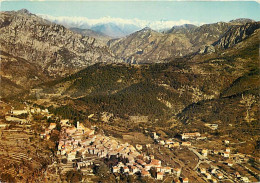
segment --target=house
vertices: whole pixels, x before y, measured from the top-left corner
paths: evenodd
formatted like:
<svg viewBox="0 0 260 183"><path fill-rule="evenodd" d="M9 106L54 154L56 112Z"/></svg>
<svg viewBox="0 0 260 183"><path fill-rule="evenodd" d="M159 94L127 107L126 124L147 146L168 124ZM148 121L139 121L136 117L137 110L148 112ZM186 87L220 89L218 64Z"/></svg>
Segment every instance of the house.
<svg viewBox="0 0 260 183"><path fill-rule="evenodd" d="M191 142L182 142L182 146L191 146Z"/></svg>
<svg viewBox="0 0 260 183"><path fill-rule="evenodd" d="M68 119L64 119L60 121L61 126L65 126L69 125L69 120Z"/></svg>
<svg viewBox="0 0 260 183"><path fill-rule="evenodd" d="M16 115L26 114L29 112L26 110L13 110L12 109L11 114Z"/></svg>
<svg viewBox="0 0 260 183"><path fill-rule="evenodd" d="M182 139L186 139L199 137L202 135L198 132L194 132L196 133L184 133L180 136L182 136Z"/></svg>
<svg viewBox="0 0 260 183"><path fill-rule="evenodd" d="M214 150L213 152L215 155L219 154L219 151L218 150Z"/></svg>
<svg viewBox="0 0 260 183"><path fill-rule="evenodd" d="M235 176L238 178L241 178L241 176L239 172L235 172Z"/></svg>
<svg viewBox="0 0 260 183"><path fill-rule="evenodd" d="M217 183L217 180L216 179L212 179L212 183Z"/></svg>
<svg viewBox="0 0 260 183"><path fill-rule="evenodd" d="M231 152L230 148L226 148L226 152L230 153Z"/></svg>
<svg viewBox="0 0 260 183"><path fill-rule="evenodd" d="M136 144L136 149L140 151L142 150L142 145Z"/></svg>
<svg viewBox="0 0 260 183"><path fill-rule="evenodd" d="M6 116L5 117L6 122L7 121L11 121L23 124L27 123L27 120L25 119L21 119L16 117Z"/></svg>
<svg viewBox="0 0 260 183"><path fill-rule="evenodd" d="M153 134L153 137L155 140L159 138L159 137L156 133L156 132L151 133Z"/></svg>
<svg viewBox="0 0 260 183"><path fill-rule="evenodd" d="M172 144L174 143L171 139L167 139L166 141L165 139L165 144L169 144L167 145Z"/></svg>
<svg viewBox="0 0 260 183"><path fill-rule="evenodd" d="M50 139L50 135L48 133L45 137L46 140L49 140Z"/></svg>
<svg viewBox="0 0 260 183"><path fill-rule="evenodd" d="M163 180L163 175L165 175L161 172L157 172L156 177L157 180Z"/></svg>
<svg viewBox="0 0 260 183"><path fill-rule="evenodd" d="M224 152L224 154L223 154L225 158L229 158L230 155L229 152Z"/></svg>
<svg viewBox="0 0 260 183"><path fill-rule="evenodd" d="M149 148L151 147L151 144L146 144L146 147Z"/></svg>
<svg viewBox="0 0 260 183"><path fill-rule="evenodd" d="M145 170L148 171L150 170L153 165L149 164L146 164L144 167Z"/></svg>
<svg viewBox="0 0 260 183"><path fill-rule="evenodd" d="M165 167L165 173L172 173L172 168L170 167Z"/></svg>
<svg viewBox="0 0 260 183"><path fill-rule="evenodd" d="M161 161L156 159L152 159L150 163L152 166L158 166L156 167L161 166Z"/></svg>
<svg viewBox="0 0 260 183"><path fill-rule="evenodd" d="M218 173L217 175L218 179L223 179L223 174L222 173Z"/></svg>
<svg viewBox="0 0 260 183"><path fill-rule="evenodd" d="M173 145L173 147L179 147L180 145L180 143L178 142L174 142Z"/></svg>
<svg viewBox="0 0 260 183"><path fill-rule="evenodd" d="M229 144L230 142L227 140L224 141L225 144Z"/></svg>
<svg viewBox="0 0 260 183"><path fill-rule="evenodd" d="M157 172L161 172L161 167L155 167L156 171Z"/></svg>
<svg viewBox="0 0 260 183"><path fill-rule="evenodd" d="M67 160L70 161L74 160L76 158L76 154L77 152L78 151L75 150L71 151L71 152L67 154Z"/></svg>
<svg viewBox="0 0 260 183"><path fill-rule="evenodd" d="M227 160L227 165L229 166L233 166L233 161L229 160L228 162Z"/></svg>
<svg viewBox="0 0 260 183"><path fill-rule="evenodd" d="M129 168L126 166L123 167L123 172L125 173L129 173Z"/></svg>
<svg viewBox="0 0 260 183"><path fill-rule="evenodd" d="M216 173L216 169L214 167L212 170L211 168L211 173L214 174Z"/></svg>
<svg viewBox="0 0 260 183"><path fill-rule="evenodd" d="M174 170L174 172L177 176L178 177L179 177L181 173L181 169L179 168L174 168L173 172Z"/></svg>
<svg viewBox="0 0 260 183"><path fill-rule="evenodd" d="M56 126L56 123L50 123L50 124L48 128L49 130L53 130Z"/></svg>
<svg viewBox="0 0 260 183"><path fill-rule="evenodd" d="M204 168L200 168L200 172L203 174L206 174L206 169Z"/></svg>
<svg viewBox="0 0 260 183"><path fill-rule="evenodd" d="M182 180L183 183L188 183L189 181L189 179L187 178L183 178L183 182Z"/></svg>
<svg viewBox="0 0 260 183"><path fill-rule="evenodd" d="M160 140L159 144L160 142L160 145L165 145L165 141L164 140Z"/></svg>
<svg viewBox="0 0 260 183"><path fill-rule="evenodd" d="M140 171L136 166L130 166L131 172L136 173Z"/></svg>
<svg viewBox="0 0 260 183"><path fill-rule="evenodd" d="M207 149L203 149L202 151L202 155L206 157L208 154L208 150Z"/></svg>
<svg viewBox="0 0 260 183"><path fill-rule="evenodd" d="M144 160L139 159L138 159L135 161L143 167L147 164L143 161Z"/></svg>
<svg viewBox="0 0 260 183"><path fill-rule="evenodd" d="M141 173L141 175L145 177L146 176L150 176L150 173L148 171L142 170Z"/></svg>
<svg viewBox="0 0 260 183"><path fill-rule="evenodd" d="M119 173L120 169L119 167L115 166L112 168L112 172L115 173Z"/></svg>
<svg viewBox="0 0 260 183"><path fill-rule="evenodd" d="M241 177L241 180L246 183L249 183L250 182L248 178L246 177Z"/></svg>
<svg viewBox="0 0 260 183"><path fill-rule="evenodd" d="M66 133L71 134L75 133L77 129L73 126L74 127L70 127L66 129Z"/></svg>
<svg viewBox="0 0 260 183"><path fill-rule="evenodd" d="M211 179L212 178L211 174L207 173L205 174L207 179Z"/></svg>

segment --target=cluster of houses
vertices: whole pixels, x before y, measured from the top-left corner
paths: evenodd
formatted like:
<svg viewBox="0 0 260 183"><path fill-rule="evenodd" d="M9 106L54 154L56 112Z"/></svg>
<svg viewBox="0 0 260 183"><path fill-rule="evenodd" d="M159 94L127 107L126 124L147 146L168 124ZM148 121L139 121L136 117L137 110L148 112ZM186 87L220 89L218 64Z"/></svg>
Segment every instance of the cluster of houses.
<svg viewBox="0 0 260 183"><path fill-rule="evenodd" d="M181 136L183 140L186 139L200 139L201 135L199 132L194 132L192 133L185 133L181 134Z"/></svg>
<svg viewBox="0 0 260 183"><path fill-rule="evenodd" d="M167 148L177 148L181 146L189 147L191 146L191 142L185 141L181 142L175 141L171 138L172 139L168 139L164 140L160 139L160 138L156 132L152 132L151 136L154 140L157 143Z"/></svg>
<svg viewBox="0 0 260 183"><path fill-rule="evenodd" d="M220 180L224 178L224 177L223 173L222 173L216 169L214 168L212 168L207 171L207 169L205 168L199 168L201 174L205 176L207 180L211 180L211 182L216 183L218 182L216 178L214 178L214 176L218 178Z"/></svg>
<svg viewBox="0 0 260 183"><path fill-rule="evenodd" d="M22 124L29 124L31 121L31 119L27 117L26 119L22 118L20 118L20 115L29 115L29 117L33 114L41 114L45 116L47 116L47 118L51 117L51 115L49 115L49 113L48 109L43 109L31 107L25 107L24 109L20 110L16 110L12 108L5 116L5 120L8 122L14 122Z"/></svg>
<svg viewBox="0 0 260 183"><path fill-rule="evenodd" d="M120 173L130 175L136 174L140 175L144 177L152 177L151 171L152 169L156 172L154 177L159 180L162 180L166 174L176 174L176 176L180 176L182 170L179 168L164 167L159 159L155 159L153 155L147 156L138 151L140 145L137 144L135 148L133 145L127 143L123 143L118 140L114 138L99 134L95 134L95 130L90 129L86 127L81 123L77 122L77 126L75 127L68 124L68 121L62 120L61 125L60 139L58 145L58 150L56 154L66 156L68 161L72 161L77 159L77 168L85 167L91 165L91 161L83 161L89 156L95 156L98 158L109 158L113 156L117 157L121 157L128 161L118 161L115 165L111 166L112 173ZM45 130L45 135L48 135L55 127L55 125L51 123L49 128ZM185 179L186 181L189 179Z"/></svg>

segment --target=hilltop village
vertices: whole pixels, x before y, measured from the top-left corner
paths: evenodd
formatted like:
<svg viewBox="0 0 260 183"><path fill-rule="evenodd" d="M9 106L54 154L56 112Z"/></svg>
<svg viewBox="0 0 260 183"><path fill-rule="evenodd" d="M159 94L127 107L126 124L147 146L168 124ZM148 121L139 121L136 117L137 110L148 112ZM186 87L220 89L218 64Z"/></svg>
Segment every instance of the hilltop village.
<svg viewBox="0 0 260 183"><path fill-rule="evenodd" d="M54 114L49 113L48 109L42 109L28 105L28 106L21 110L17 110L11 107L6 111L0 125L1 135L1 139L0 144L2 148L7 148L8 141L16 140L6 137L11 134L16 135L18 127L24 127L19 130L31 134L37 132L37 137L41 143L54 141L56 144L53 151L53 154L49 154L50 162L46 170L42 170L47 180L57 180L58 174L65 175L72 171L80 172L81 177L86 177L83 180L91 182L93 177L96 177L102 165L108 168L108 174L112 174L116 177L124 176L127 177L134 177L134 180L142 179L154 182L162 181L171 182L192 182L196 181L203 182L251 182L259 180L259 170L256 168L260 160L248 155L236 152L232 147L232 143L227 139L221 142L225 148L219 149L215 149L206 148L203 144L208 143L209 136L196 132L182 133L180 138L164 138L157 132L145 129L142 134L147 138L151 139L150 143L143 144L128 142L120 138L105 135L103 131L100 127L94 125L87 127L81 122L77 121L74 125L70 120L57 118ZM47 121L53 121L45 123L45 127L40 127L38 131L32 128L35 124L36 117L40 116ZM12 156L9 151L1 155L10 160L14 158L19 162L19 158ZM15 172L7 172L12 176L16 177ZM33 136L29 134L28 139L32 141ZM29 158L28 154L24 153L23 156ZM254 160L255 166L249 163Z"/></svg>

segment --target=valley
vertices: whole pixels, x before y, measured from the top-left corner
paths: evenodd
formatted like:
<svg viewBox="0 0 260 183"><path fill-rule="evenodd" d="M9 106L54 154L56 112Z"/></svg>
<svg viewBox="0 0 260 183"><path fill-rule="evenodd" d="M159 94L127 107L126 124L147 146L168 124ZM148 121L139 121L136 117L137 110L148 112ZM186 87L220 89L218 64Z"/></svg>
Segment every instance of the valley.
<svg viewBox="0 0 260 183"><path fill-rule="evenodd" d="M0 18L1 69L0 136L0 180L4 182L154 182L255 182L259 181L260 147L260 133L259 122L260 118L259 103L260 72L259 63L259 39L260 23L249 19L241 19L198 26L192 25L175 26L168 30L157 32L148 27L121 38L113 38L92 30L66 27L43 19L25 9L17 11L1 11Z"/></svg>

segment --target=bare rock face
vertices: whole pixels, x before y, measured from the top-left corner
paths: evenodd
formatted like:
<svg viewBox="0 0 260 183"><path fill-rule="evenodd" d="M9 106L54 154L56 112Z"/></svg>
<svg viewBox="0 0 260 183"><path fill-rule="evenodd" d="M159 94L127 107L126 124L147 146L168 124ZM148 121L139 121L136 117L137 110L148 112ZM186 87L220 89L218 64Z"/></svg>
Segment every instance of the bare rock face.
<svg viewBox="0 0 260 183"><path fill-rule="evenodd" d="M63 26L52 23L41 18L24 9L16 12L13 11L9 12L1 12L0 17L0 38L1 50L11 55L20 57L32 63L40 65L43 70L53 76L60 76L76 72L76 71L98 62L119 62L119 60L115 59L113 55L106 45L104 45L98 42L94 38L75 33L67 29Z"/></svg>
<svg viewBox="0 0 260 183"><path fill-rule="evenodd" d="M182 57L194 53L210 53L215 52L215 48L212 44L223 38L220 44L221 46L226 47L230 44L230 46L240 41L250 34L250 30L251 31L257 27L257 23L254 23L254 21L249 19L238 19L227 23L225 22L221 22L210 24L205 24L199 27L192 25L175 26L171 29L167 31L161 33L153 30L149 28L145 28L128 36L124 38L112 40L108 41L108 45L115 55L117 55L126 62L131 63L142 63L167 62L167 60L174 58ZM240 38L238 37L233 40L229 40L229 33L231 29L232 34L240 35ZM239 30L237 29L239 26Z"/></svg>
<svg viewBox="0 0 260 183"><path fill-rule="evenodd" d="M143 63L166 62L170 58L175 58L180 57L196 52L201 49L204 48L203 50L213 43L219 39L222 34L223 34L230 28L231 24L222 22L212 24L206 24L199 27L192 25L175 26L168 31L161 33L153 30L149 28L145 28L128 36L124 38L109 41L108 44L113 53L123 59L129 63ZM211 45L207 52L213 52Z"/></svg>
<svg viewBox="0 0 260 183"><path fill-rule="evenodd" d="M218 48L222 48L226 49L231 47L245 39L252 34L258 29L260 28L260 22L249 22L251 23L247 23L241 26L242 25L235 26L230 28L230 30L225 33L218 41L213 44L215 46Z"/></svg>

